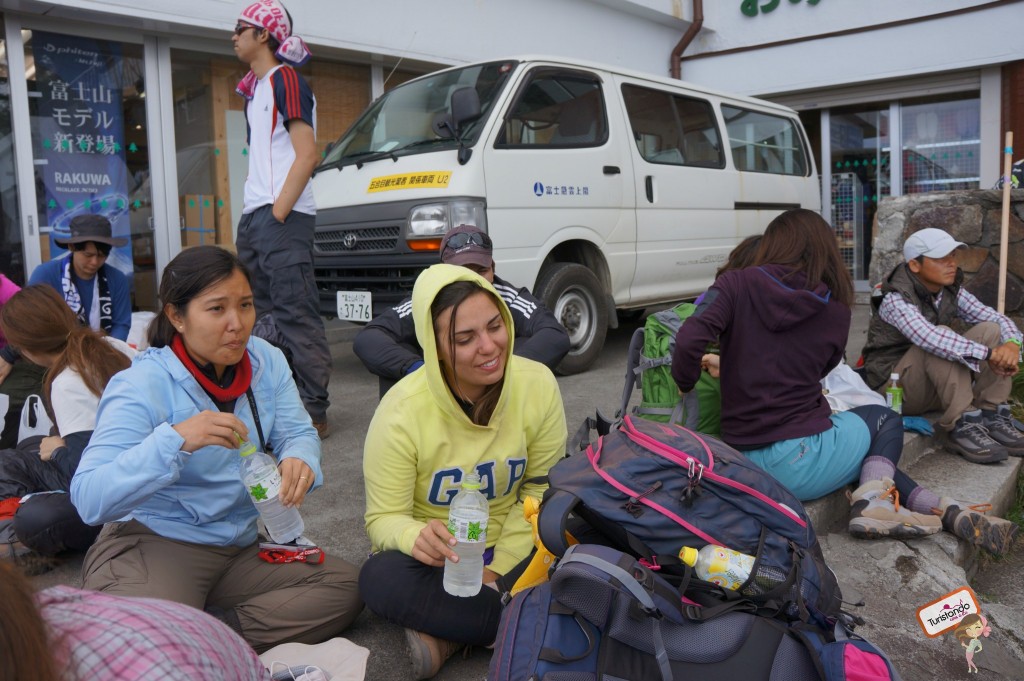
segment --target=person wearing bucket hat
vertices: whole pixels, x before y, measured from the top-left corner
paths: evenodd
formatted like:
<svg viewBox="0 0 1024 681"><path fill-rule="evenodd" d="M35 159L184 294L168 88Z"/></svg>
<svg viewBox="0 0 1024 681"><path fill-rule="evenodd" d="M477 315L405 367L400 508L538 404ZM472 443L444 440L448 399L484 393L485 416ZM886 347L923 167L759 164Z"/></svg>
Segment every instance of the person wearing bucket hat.
<svg viewBox="0 0 1024 681"><path fill-rule="evenodd" d="M271 313L279 336L291 354L296 383L304 405L322 438L329 433L326 417L331 360L312 270L312 250L316 209L310 179L318 158L315 139L316 100L306 80L294 69L309 60L310 52L300 37L294 35L291 15L278 0L259 0L243 7L231 40L237 57L251 68L236 89L246 100L245 111L248 128L249 170L245 185L242 215L238 225L236 244L238 255L252 275L254 299L258 318Z"/></svg>
<svg viewBox="0 0 1024 681"><path fill-rule="evenodd" d="M77 216L70 221L68 237L54 237L55 245L70 250L67 255L41 264L32 273L28 285L45 284L55 289L64 299L83 325L102 331L119 340L126 341L131 323L131 309L129 283L125 273L106 263L112 248L126 245L129 239L122 237L113 237L111 222L103 215L87 214Z"/></svg>
<svg viewBox="0 0 1024 681"><path fill-rule="evenodd" d="M572 347L567 332L550 310L526 288L519 288L496 276L491 238L480 228L469 225L460 225L446 232L440 246L441 263L464 266L488 280L508 306L512 316L515 340L513 354L540 362L553 371ZM412 299L408 298L397 306L388 309L369 322L357 335L353 343L353 350L370 372L378 376L381 398L400 379L423 365L423 351L417 342L412 311Z"/></svg>
<svg viewBox="0 0 1024 681"><path fill-rule="evenodd" d="M998 463L1009 455L1024 456L1024 436L1007 403L1019 362L1022 334L1010 319L984 304L962 286L963 272L957 267L956 250L967 247L942 229L926 228L909 235L903 247L904 262L897 266L882 283L882 295L872 300L877 309L871 321L863 353L866 382L872 388L883 392L892 374L898 374L904 391L903 413L910 416L941 409L938 425L947 433L947 448L974 463ZM950 328L956 319L970 328L961 335Z"/></svg>

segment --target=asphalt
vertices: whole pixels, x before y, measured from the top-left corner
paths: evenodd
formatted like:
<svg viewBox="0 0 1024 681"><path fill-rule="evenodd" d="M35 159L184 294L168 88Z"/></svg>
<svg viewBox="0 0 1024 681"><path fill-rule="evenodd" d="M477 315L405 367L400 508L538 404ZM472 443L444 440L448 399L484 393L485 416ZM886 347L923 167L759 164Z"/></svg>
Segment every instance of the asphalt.
<svg viewBox="0 0 1024 681"><path fill-rule="evenodd" d="M1021 541L1010 561L994 562L945 533L917 541L858 541L844 531L849 505L842 491L808 505L828 563L835 571L847 601L864 600L865 606L853 609L868 621L859 630L889 652L905 681L923 681L938 678L967 678L962 648L949 636L928 640L915 623L915 609L977 578L987 578L983 612L989 618L993 633L974 660L988 679L1024 679L1024 581L1020 576ZM308 497L302 509L308 534L330 552L359 565L364 561L370 547L363 528L364 493L362 473L363 439L379 399L377 383L351 351L351 340L360 327L344 322L328 322L334 365L330 387L332 404L327 416L334 432L323 444L324 487ZM1002 513L1011 503L1021 461L1018 457L997 466L974 466L942 451L931 439L908 434L905 449L908 473L942 493L992 503ZM621 393L626 350L633 325L612 331L595 366L583 374L558 378L570 431L597 408L610 415L615 410ZM409 679L411 670L402 630L365 611L345 636L370 650L366 677L369 681ZM487 650L473 650L467 658L451 659L436 678L463 681L485 679L490 656ZM80 557L70 557L52 572L33 579L39 588L59 583L79 585ZM868 319L867 304L856 305L847 354L854 362L865 340Z"/></svg>

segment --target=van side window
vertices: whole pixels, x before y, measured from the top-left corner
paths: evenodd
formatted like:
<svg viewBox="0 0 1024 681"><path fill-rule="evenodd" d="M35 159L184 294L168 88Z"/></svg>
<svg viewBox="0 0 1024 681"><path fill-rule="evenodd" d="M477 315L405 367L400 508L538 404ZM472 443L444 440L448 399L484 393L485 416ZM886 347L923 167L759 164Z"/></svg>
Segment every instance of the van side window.
<svg viewBox="0 0 1024 681"><path fill-rule="evenodd" d="M497 148L533 148L542 147L559 148L594 147L603 145L608 140L608 126L601 85L597 77L584 72L545 68L534 70L529 80L520 90L504 120L503 128L496 143Z"/></svg>
<svg viewBox="0 0 1024 681"><path fill-rule="evenodd" d="M806 155L801 136L792 119L724 105L722 111L725 121L734 164L737 170L803 176L807 175Z"/></svg>
<svg viewBox="0 0 1024 681"><path fill-rule="evenodd" d="M627 84L621 87L634 138L641 156L652 163L718 168L724 168L725 163L718 129L710 102L699 99L677 95L666 92Z"/></svg>

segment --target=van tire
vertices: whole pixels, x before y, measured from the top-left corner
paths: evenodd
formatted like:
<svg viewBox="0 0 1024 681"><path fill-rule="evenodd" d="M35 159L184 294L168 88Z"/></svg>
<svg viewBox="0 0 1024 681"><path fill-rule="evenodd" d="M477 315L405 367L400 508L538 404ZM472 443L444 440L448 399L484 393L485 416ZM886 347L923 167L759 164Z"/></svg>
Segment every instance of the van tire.
<svg viewBox="0 0 1024 681"><path fill-rule="evenodd" d="M571 346L569 352L556 368L556 372L561 375L569 375L586 371L596 360L604 345L608 324L608 311L602 285L596 276L583 265L563 262L553 264L541 272L535 293L553 313L569 334Z"/></svg>

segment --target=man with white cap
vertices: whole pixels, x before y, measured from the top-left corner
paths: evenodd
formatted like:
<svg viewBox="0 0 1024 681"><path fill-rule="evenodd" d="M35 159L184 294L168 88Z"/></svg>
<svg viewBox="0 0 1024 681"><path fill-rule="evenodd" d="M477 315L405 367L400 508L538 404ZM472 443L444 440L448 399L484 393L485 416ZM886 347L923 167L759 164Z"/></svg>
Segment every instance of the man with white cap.
<svg viewBox="0 0 1024 681"><path fill-rule="evenodd" d="M1011 389L1011 377L1018 372L1022 334L1010 319L987 306L962 287L963 273L956 264L956 250L966 246L941 229L925 228L907 237L903 251L905 262L897 266L882 284L882 297L877 300L877 310L869 326L867 343L863 351L866 381L873 389L884 390L892 372L897 374L904 390L903 414L911 415L942 409L938 425L948 433L948 448L974 463L998 463L1009 455L1024 456L1024 435L1017 428L1006 403ZM956 320L971 327L962 335L949 328Z"/></svg>
<svg viewBox="0 0 1024 681"><path fill-rule="evenodd" d="M251 69L236 89L246 100L245 110L248 129L249 167L236 243L238 256L250 271L257 316L271 314L281 338L291 353L294 377L301 399L322 439L329 433L326 417L331 362L312 269L312 252L316 209L310 179L318 158L315 139L316 101L306 80L293 69L307 62L311 54L302 40L292 33L291 17L278 0L259 0L246 6L240 13L232 40L237 57Z"/></svg>

